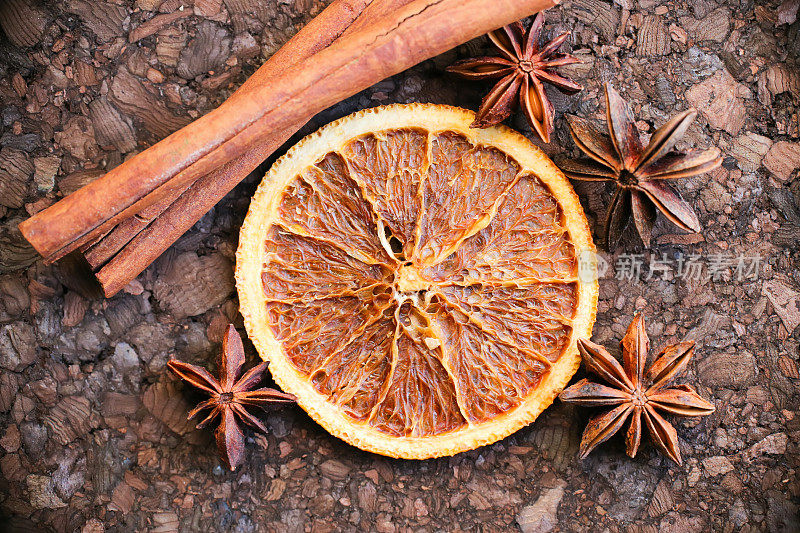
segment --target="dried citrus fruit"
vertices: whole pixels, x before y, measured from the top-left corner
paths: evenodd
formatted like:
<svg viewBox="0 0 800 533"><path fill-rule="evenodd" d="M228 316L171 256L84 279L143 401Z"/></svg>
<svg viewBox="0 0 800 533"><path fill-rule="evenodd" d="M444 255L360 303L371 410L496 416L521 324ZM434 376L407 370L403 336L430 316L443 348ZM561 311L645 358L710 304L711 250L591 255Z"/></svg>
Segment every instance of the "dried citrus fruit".
<svg viewBox="0 0 800 533"><path fill-rule="evenodd" d="M414 104L367 109L335 122L302 140L272 166L255 195L241 232L236 274L242 312L249 335L281 388L297 396L299 404L329 432L363 449L395 457L424 458L452 454L493 442L532 422L571 378L579 364L576 339L590 336L596 310L597 282L594 270L579 276L579 260L594 250L585 217L572 187L547 157L522 136L506 128L469 129L475 114L458 108Z"/></svg>

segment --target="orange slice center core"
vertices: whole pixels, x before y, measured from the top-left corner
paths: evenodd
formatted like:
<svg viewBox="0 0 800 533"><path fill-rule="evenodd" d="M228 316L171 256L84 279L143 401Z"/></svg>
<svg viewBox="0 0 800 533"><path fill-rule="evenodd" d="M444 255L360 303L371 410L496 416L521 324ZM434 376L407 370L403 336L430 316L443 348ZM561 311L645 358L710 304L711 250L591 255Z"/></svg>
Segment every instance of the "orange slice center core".
<svg viewBox="0 0 800 533"><path fill-rule="evenodd" d="M436 126L390 127L326 141L324 150L296 162L285 182L273 181L280 196L269 194L270 223L258 229L258 267L264 334L269 333L271 372L299 385L293 389L303 407L355 441L362 438L409 447L408 439L427 444L466 436L461 448L500 437L530 410L541 409L552 400L554 379L564 380L563 355L573 348L573 325L581 301L578 256L561 200L566 191L548 184L549 167L517 161L500 138ZM440 453L411 448L403 454L421 456Z"/></svg>
<svg viewBox="0 0 800 533"><path fill-rule="evenodd" d="M400 266L395 275L395 285L398 291L405 293L421 291L428 291L431 287L431 283L420 276L419 268L415 265L411 264L405 264Z"/></svg>

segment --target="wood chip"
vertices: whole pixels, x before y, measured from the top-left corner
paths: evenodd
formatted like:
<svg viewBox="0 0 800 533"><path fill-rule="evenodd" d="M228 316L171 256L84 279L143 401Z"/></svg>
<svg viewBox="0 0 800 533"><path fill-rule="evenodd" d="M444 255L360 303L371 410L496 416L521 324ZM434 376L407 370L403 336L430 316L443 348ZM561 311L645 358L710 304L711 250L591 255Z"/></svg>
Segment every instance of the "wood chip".
<svg viewBox="0 0 800 533"><path fill-rule="evenodd" d="M223 0L230 14L234 29L235 34L244 32L248 30L247 18L252 17L265 22L270 20L270 14L265 3L259 0Z"/></svg>
<svg viewBox="0 0 800 533"><path fill-rule="evenodd" d="M57 404L44 419L45 424L49 427L51 436L61 444L66 445L73 441L86 435L93 429L98 426L98 421L87 398L80 396L68 396Z"/></svg>
<svg viewBox="0 0 800 533"><path fill-rule="evenodd" d="M44 301L52 299L56 293L55 289L34 279L30 281L28 286L31 299L31 301Z"/></svg>
<svg viewBox="0 0 800 533"><path fill-rule="evenodd" d="M725 474L735 469L734 466L726 456L714 456L703 459L702 463L708 475L714 477Z"/></svg>
<svg viewBox="0 0 800 533"><path fill-rule="evenodd" d="M3 0L0 4L0 27L11 42L18 46L25 47L32 47L38 44L42 38L49 19L47 13L33 0Z"/></svg>
<svg viewBox="0 0 800 533"><path fill-rule="evenodd" d="M141 78L146 76L147 71L150 67L150 59L147 54L144 53L142 49L134 50L130 55L125 63L129 73Z"/></svg>
<svg viewBox="0 0 800 533"><path fill-rule="evenodd" d="M671 39L682 44L686 44L688 37L687 32L681 27L675 24L670 24L668 29L669 33Z"/></svg>
<svg viewBox="0 0 800 533"><path fill-rule="evenodd" d="M796 97L800 97L800 73L795 68L782 64L772 64L760 72L757 83L757 88L758 100L765 106L771 106L775 96L787 92Z"/></svg>
<svg viewBox="0 0 800 533"><path fill-rule="evenodd" d="M74 78L75 82L80 86L90 86L97 85L99 81L96 68L92 65L84 60L76 59L73 64Z"/></svg>
<svg viewBox="0 0 800 533"><path fill-rule="evenodd" d="M153 286L153 294L160 306L176 317L183 317L199 315L224 302L234 289L231 263L219 253L200 256L193 252L186 252L167 262Z"/></svg>
<svg viewBox="0 0 800 533"><path fill-rule="evenodd" d="M61 157L57 156L47 156L43 157L37 157L32 160L35 168L34 179L38 191L42 193L48 193L52 191L55 186L55 177L61 165Z"/></svg>
<svg viewBox="0 0 800 533"><path fill-rule="evenodd" d="M0 471L6 480L17 482L20 482L24 480L29 470L23 466L19 455L15 453L11 454L7 454L0 458Z"/></svg>
<svg viewBox="0 0 800 533"><path fill-rule="evenodd" d="M748 172L754 172L760 168L762 160L769 150L772 145L772 141L767 137L750 132L748 132L735 138L730 149L729 154L736 158L742 170Z"/></svg>
<svg viewBox="0 0 800 533"><path fill-rule="evenodd" d="M564 495L564 489L567 484L562 480L558 480L556 486L550 489L544 490L537 500L531 505L524 507L517 516L516 520L520 528L523 533L547 533L554 529L558 524L557 513L559 505Z"/></svg>
<svg viewBox="0 0 800 533"><path fill-rule="evenodd" d="M608 3L597 0L574 0L570 4L570 9L573 15L590 27L593 27L602 35L606 42L613 42L620 19L619 11L613 7Z"/></svg>
<svg viewBox="0 0 800 533"><path fill-rule="evenodd" d="M136 0L136 7L144 11L154 11L158 9L161 4L162 4L163 0Z"/></svg>
<svg viewBox="0 0 800 533"><path fill-rule="evenodd" d="M206 19L215 21L216 22L225 22L227 18L227 12L223 5L222 0L194 0L194 10L197 15Z"/></svg>
<svg viewBox="0 0 800 533"><path fill-rule="evenodd" d="M141 401L138 395L127 394L112 392L105 392L101 401L101 412L104 417L121 416L130 417L136 414L137 410L141 407Z"/></svg>
<svg viewBox="0 0 800 533"><path fill-rule="evenodd" d="M74 192L105 174L105 170L99 169L90 169L77 171L58 179L58 188L62 195L65 196Z"/></svg>
<svg viewBox="0 0 800 533"><path fill-rule="evenodd" d="M41 143L39 135L32 133L21 134L21 125L18 121L15 125L19 127L19 131L15 130L8 131L0 137L0 145L20 150L27 152L31 152L39 147Z"/></svg>
<svg viewBox="0 0 800 533"><path fill-rule="evenodd" d="M762 288L762 292L769 300L775 309L775 311L787 329L790 334L800 325L800 293L793 288L789 284L777 279L765 281Z"/></svg>
<svg viewBox="0 0 800 533"><path fill-rule="evenodd" d="M323 462L320 466L320 470L323 476L324 476L335 481L343 481L347 478L351 469L350 467L339 461L331 459Z"/></svg>
<svg viewBox="0 0 800 533"><path fill-rule="evenodd" d="M213 317L206 330L206 335L209 341L215 343L221 343L227 330L231 320L220 311L215 311Z"/></svg>
<svg viewBox="0 0 800 533"><path fill-rule="evenodd" d="M122 33L123 22L127 16L127 10L124 6L115 4L110 2L98 2L91 0L69 0L66 2L68 11L77 15L86 26L103 42L107 42L111 41Z"/></svg>
<svg viewBox="0 0 800 533"><path fill-rule="evenodd" d="M0 274L12 272L30 266L40 257L36 251L22 236L17 228L11 228L0 232Z"/></svg>
<svg viewBox="0 0 800 533"><path fill-rule="evenodd" d="M753 10L756 20L761 27L777 26L777 14L775 10L765 5L756 5Z"/></svg>
<svg viewBox="0 0 800 533"><path fill-rule="evenodd" d="M41 379L31 382L27 385L27 390L31 392L45 405L50 406L55 405L59 398L58 393L58 384L51 376L47 376Z"/></svg>
<svg viewBox="0 0 800 533"><path fill-rule="evenodd" d="M746 450L742 452L742 457L743 461L748 462L762 455L766 454L783 455L786 451L788 440L787 434L782 432L769 435Z"/></svg>
<svg viewBox="0 0 800 533"><path fill-rule="evenodd" d="M800 0L783 0L777 11L777 20L779 25L792 24L797 20L798 12L800 5Z"/></svg>
<svg viewBox="0 0 800 533"><path fill-rule="evenodd" d="M177 70L178 75L186 79L192 79L199 75L213 71L224 64L230 53L231 40L226 31L212 22L204 21L198 26L196 35L189 43L187 47L182 50Z"/></svg>
<svg viewBox="0 0 800 533"><path fill-rule="evenodd" d="M164 13L172 13L172 12L189 8L192 4L192 0L164 0L159 6L158 11Z"/></svg>
<svg viewBox="0 0 800 533"><path fill-rule="evenodd" d="M129 116L141 119L148 131L159 138L165 137L189 123L190 118L175 115L165 106L161 100L147 90L144 85L124 68L121 68L111 83L111 90L109 94L113 102L121 111Z"/></svg>
<svg viewBox="0 0 800 533"><path fill-rule="evenodd" d="M670 38L662 16L655 15L645 16L642 26L638 30L636 51L638 55L647 56L655 56L667 54L670 50Z"/></svg>
<svg viewBox="0 0 800 533"><path fill-rule="evenodd" d="M798 371L798 366L796 361L790 357L783 355L778 359L778 366L782 373L787 377L793 379L800 379L800 371Z"/></svg>
<svg viewBox="0 0 800 533"><path fill-rule="evenodd" d="M5 276L0 278L0 322L6 322L16 318L28 309L30 302L28 292L19 277L15 276Z"/></svg>
<svg viewBox="0 0 800 533"><path fill-rule="evenodd" d="M65 295L62 321L62 325L67 328L73 327L81 323L89 306L89 301L84 298L72 290Z"/></svg>
<svg viewBox="0 0 800 533"><path fill-rule="evenodd" d="M144 22L132 30L129 34L129 42L134 43L142 39L153 35L163 28L182 18L184 18L193 14L193 10L190 7L189 9L179 10L174 12L157 15L151 19Z"/></svg>
<svg viewBox="0 0 800 533"><path fill-rule="evenodd" d="M367 480L360 485L358 489L357 495L359 507L363 510L369 513L376 511L377 501L377 490L375 484L372 482Z"/></svg>
<svg viewBox="0 0 800 533"><path fill-rule="evenodd" d="M20 372L33 363L37 359L36 341L36 337L32 327L24 322L20 321L0 326L0 367L8 371Z"/></svg>
<svg viewBox="0 0 800 533"><path fill-rule="evenodd" d="M698 376L703 383L716 387L726 387L734 389L742 389L751 383L756 376L757 370L755 357L748 352L742 351L734 354L717 353L698 362L697 369Z"/></svg>
<svg viewBox="0 0 800 533"><path fill-rule="evenodd" d="M5 372L0 372L0 412L4 413L10 410L13 404L18 391L19 386L16 374Z"/></svg>
<svg viewBox="0 0 800 533"><path fill-rule="evenodd" d="M24 79L19 73L15 73L12 78L12 86L14 90L21 99L26 95L27 91L27 84Z"/></svg>
<svg viewBox="0 0 800 533"><path fill-rule="evenodd" d="M164 75L158 70L153 68L148 68L146 74L147 79L152 82L157 84L159 83L163 83L166 79Z"/></svg>
<svg viewBox="0 0 800 533"><path fill-rule="evenodd" d="M286 482L279 478L277 478L272 480L265 496L265 501L276 501L280 499L284 492L286 487Z"/></svg>
<svg viewBox="0 0 800 533"><path fill-rule="evenodd" d="M731 14L729 10L725 8L718 8L699 20L688 17L681 17L682 26L685 27L691 37L698 42L711 41L723 43L729 34Z"/></svg>
<svg viewBox="0 0 800 533"><path fill-rule="evenodd" d="M178 533L180 524L177 514L173 512L155 512L152 516L153 527L148 530L152 533Z"/></svg>
<svg viewBox="0 0 800 533"><path fill-rule="evenodd" d="M126 483L133 489L139 491L145 491L149 488L149 484L129 470L126 470L124 474L125 483ZM184 485L180 490L185 490L186 488Z"/></svg>
<svg viewBox="0 0 800 533"><path fill-rule="evenodd" d="M791 177L793 172L800 167L800 143L796 143L784 141L779 141L772 146L763 161L764 166L777 178L782 181L788 181Z"/></svg>
<svg viewBox="0 0 800 533"><path fill-rule="evenodd" d="M87 520L82 529L81 528L81 533L105 533L105 528L103 524L98 518L92 518Z"/></svg>
<svg viewBox="0 0 800 533"><path fill-rule="evenodd" d="M112 334L112 338L117 338L122 335L140 319L140 311L138 302L136 298L129 296L118 297L111 301L105 311L105 316Z"/></svg>
<svg viewBox="0 0 800 533"><path fill-rule="evenodd" d="M29 474L25 480L31 506L36 509L56 509L66 507L66 503L58 497L53 488L53 481L52 477L35 474Z"/></svg>
<svg viewBox="0 0 800 533"><path fill-rule="evenodd" d="M112 494L111 501L108 506L109 511L119 511L125 513L129 513L133 509L135 501L135 495L132 488L128 484L123 481L116 486Z"/></svg>
<svg viewBox="0 0 800 533"><path fill-rule="evenodd" d="M123 154L136 150L137 143L133 127L129 120L121 115L108 101L104 96L89 103L89 115L92 121L97 141L102 145L112 145Z"/></svg>
<svg viewBox="0 0 800 533"><path fill-rule="evenodd" d="M167 66L173 67L177 66L181 52L184 48L188 39L188 35L186 31L180 28L174 27L168 27L161 30L158 34L156 49L156 54L160 62Z"/></svg>
<svg viewBox="0 0 800 533"><path fill-rule="evenodd" d="M145 390L142 396L142 402L147 409L155 418L163 423L171 430L179 435L184 435L194 430L195 423L187 420L187 414L192 407L185 399L180 387L173 381L165 380L153 384Z"/></svg>
<svg viewBox="0 0 800 533"><path fill-rule="evenodd" d="M670 482L666 477L659 482L654 491L652 497L648 506L647 511L650 517L655 517L663 515L673 509L674 505L674 500L672 497L670 489Z"/></svg>
<svg viewBox="0 0 800 533"><path fill-rule="evenodd" d="M767 82L767 88L774 97L787 91L794 96L800 96L800 72L793 68L785 64L772 64L763 73Z"/></svg>
<svg viewBox="0 0 800 533"><path fill-rule="evenodd" d="M83 116L73 116L64 126L62 131L56 132L54 137L59 146L65 149L77 159L82 161L91 159L100 152L95 139L93 126L89 119Z"/></svg>
<svg viewBox="0 0 800 533"><path fill-rule="evenodd" d="M686 93L686 99L694 107L699 110L712 128L722 129L733 135L737 135L745 123L746 113L741 94L748 89L735 81L729 72L723 69L718 71L702 82L690 88Z"/></svg>
<svg viewBox="0 0 800 533"><path fill-rule="evenodd" d="M19 208L23 206L24 201L27 191L27 184L34 171L34 167L24 152L9 147L5 147L0 150L0 205L12 208Z"/></svg>
<svg viewBox="0 0 800 533"><path fill-rule="evenodd" d="M578 427L572 421L563 410L551 413L534 426L531 439L531 443L542 453L544 458L549 461L557 468L563 468L572 463L578 451L580 435Z"/></svg>

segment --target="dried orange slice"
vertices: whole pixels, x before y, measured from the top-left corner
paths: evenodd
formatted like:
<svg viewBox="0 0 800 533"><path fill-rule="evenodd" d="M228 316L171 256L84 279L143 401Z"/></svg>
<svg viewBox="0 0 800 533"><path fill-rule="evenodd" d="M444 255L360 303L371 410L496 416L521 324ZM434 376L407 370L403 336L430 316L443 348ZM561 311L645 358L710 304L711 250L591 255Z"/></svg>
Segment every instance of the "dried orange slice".
<svg viewBox="0 0 800 533"><path fill-rule="evenodd" d="M593 257L594 248L582 208L570 184L547 157L522 136L505 127L469 129L474 113L445 105L391 105L362 111L330 124L302 140L273 165L258 188L241 231L236 278L246 329L279 386L297 396L299 404L329 432L360 448L393 457L422 458L449 455L499 440L534 420L571 378L580 363L575 340L590 337L596 311L597 281L593 263L579 273L579 260Z"/></svg>

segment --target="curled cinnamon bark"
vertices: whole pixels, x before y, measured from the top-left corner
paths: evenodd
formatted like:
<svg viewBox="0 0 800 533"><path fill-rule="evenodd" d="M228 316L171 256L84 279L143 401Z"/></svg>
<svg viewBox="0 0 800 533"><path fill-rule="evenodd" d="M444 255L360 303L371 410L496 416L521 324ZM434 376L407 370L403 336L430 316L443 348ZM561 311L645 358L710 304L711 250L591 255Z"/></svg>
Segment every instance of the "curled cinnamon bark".
<svg viewBox="0 0 800 533"><path fill-rule="evenodd" d="M130 281L131 273L136 269L143 270L209 210L208 203L202 201L210 187L217 186L221 192L220 199L287 140L295 131L289 130L252 147L244 154L190 185L168 194L162 199L121 222L108 233L81 249L108 294L113 294ZM369 0L358 2L335 2L269 59L267 63L245 82L238 92L244 92L293 67L297 62L311 56L311 51L328 45L337 39L359 30L386 13L408 4L412 0ZM320 24L322 15L330 16L329 10L335 11L337 24L330 23ZM307 119L300 119L296 129L304 125ZM322 34L323 40L308 41ZM153 247L154 238L159 244ZM347 21L350 26L342 26ZM351 21L353 14L358 15Z"/></svg>
<svg viewBox="0 0 800 533"><path fill-rule="evenodd" d="M187 212L184 205L174 205L178 199L184 197L181 204L196 205L209 184L218 183L222 186L230 180L236 180L233 186L251 172L292 134L277 137L274 142L256 143L242 155L205 176L201 183L194 182L183 187L170 189L157 202L158 191L149 194L139 202L144 207L134 215L122 220L109 232L104 234L102 229L95 230L92 235L100 234L99 238L80 247L88 262L106 287L116 292L116 285L121 282L123 287L127 281L113 279L122 258L103 268L110 261L141 232L147 228L162 214L170 219L192 220L192 211ZM405 5L412 0L336 0L281 48L238 89L236 94L241 95L283 73L293 66L329 45L341 36L363 27L367 21L376 19L379 14ZM148 249L143 259L153 257L146 264L151 262L162 252L154 252L162 247ZM143 236L133 246L134 251L139 249L137 243L150 239Z"/></svg>
<svg viewBox="0 0 800 533"><path fill-rule="evenodd" d="M49 262L82 247L95 268L108 297L132 280L273 151L319 111L417 63L482 34L555 4L553 0L337 0L305 28L305 44L270 61L266 74L261 70L218 108L126 162L99 179L19 225L24 235ZM315 42L314 35L320 36L329 23L338 30ZM302 55L288 74L280 66ZM329 15L325 24L314 23L335 6L335 15ZM107 245L97 240L105 236L116 238ZM342 28L331 21L348 21ZM132 219L141 212L148 216Z"/></svg>
<svg viewBox="0 0 800 533"><path fill-rule="evenodd" d="M22 223L20 227L23 234L47 261L52 262L77 249L84 248L109 232L118 223L155 204L166 207L192 184L191 166L203 154L223 143L234 134L229 130L243 127L235 121L237 103L250 97L254 89L280 76L289 67L312 56L338 38L369 5L382 0L336 0L280 49L225 102L219 107L110 171L105 175Z"/></svg>

